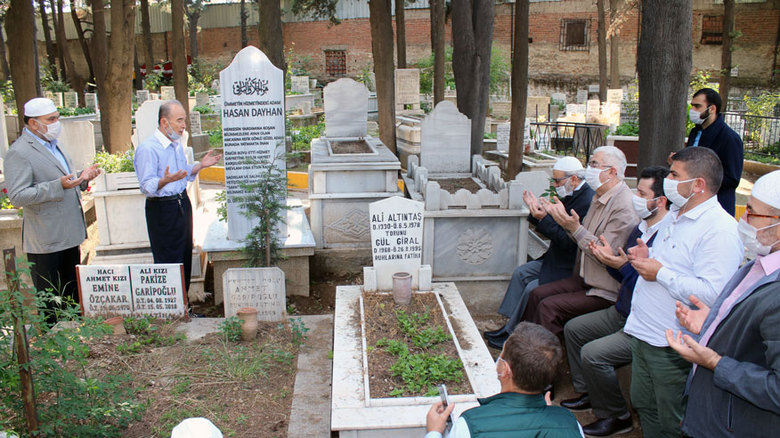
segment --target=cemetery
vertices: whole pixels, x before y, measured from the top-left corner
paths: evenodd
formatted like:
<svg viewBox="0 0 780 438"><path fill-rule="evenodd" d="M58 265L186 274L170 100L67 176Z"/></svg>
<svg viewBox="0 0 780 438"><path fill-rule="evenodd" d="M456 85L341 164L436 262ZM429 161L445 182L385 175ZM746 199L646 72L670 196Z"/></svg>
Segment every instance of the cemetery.
<svg viewBox="0 0 780 438"><path fill-rule="evenodd" d="M278 11L279 23L265 10L240 11L255 29L219 28L242 45L224 42L210 10L238 11L239 2L208 6L172 1L170 9L186 11L190 41L185 47L184 19L155 34L154 44L139 11L138 38L129 38L137 24L120 29L123 6L70 5L75 21L61 28L62 5L22 11L14 0L5 25L10 63L0 95L0 163L26 140L53 141L31 130L25 102L41 96L58 111L61 131L54 144L74 178L55 181L64 190L77 190L86 237L79 246L74 300L64 297L64 284L37 291L23 231L43 208L37 201L14 207L6 168L0 176L0 234L6 274L0 280L0 382L0 438L30 436L169 437L184 419L205 417L227 437L423 437L430 406L441 399L438 385L445 383L455 418L503 389L496 373L501 350L490 349L482 335L507 321L496 313L516 267L541 258L551 243L538 231L523 194L554 199L553 167L561 157L573 156L586 166L595 147L611 144L626 154L626 183L635 190L639 171L682 147L693 125L673 95L719 85L720 70L689 65L684 76L616 67L614 75L592 62L608 43L585 40L585 47L569 48L573 37L560 34L561 49L543 46L546 36L511 33L486 37L495 47L474 47L476 30L508 30L506 5L480 0L473 7L496 8L496 25L451 19L434 25L435 2L403 6L384 18L368 3L332 9L355 23L334 24L332 29L369 45L359 53L323 36L323 67L310 55L325 9ZM724 121L745 139L745 170L737 196L737 218L757 176L777 169L780 97L775 88L749 88L738 80L724 89L730 105ZM161 262L150 238L149 205L172 201L191 203L192 218L184 260ZM170 139L169 160L157 162L157 196L139 181L137 152L146 140ZM535 59L539 68L550 62L537 51L566 52L576 78L550 72L541 77L517 58ZM424 22L426 47L393 37L406 7L411 30ZM195 166L181 193L162 196L165 179L184 166ZM556 403L575 394L565 358L555 379ZM177 100L186 113L180 135L160 107ZM38 36L9 14L29 14L46 34ZM616 11L617 28L638 17L631 5ZM153 29L179 15L153 8ZM35 57L19 49L28 30L39 52ZM645 117L653 107L670 108L666 119ZM599 418L587 411L575 413L582 425ZM511 19L518 16L529 1L512 3ZM363 33L354 32L357 20L372 20ZM596 13L595 2L577 2L578 8ZM638 418L625 436L641 437ZM617 370L626 393L629 369ZM555 8L530 2L539 15ZM52 44L68 46L61 59ZM85 176L93 165L101 171L91 179ZM313 29L307 38L293 24ZM458 13L472 6L452 2ZM263 34L278 23L279 35ZM65 187L78 177L88 184ZM116 29L105 35L106 19Z"/></svg>

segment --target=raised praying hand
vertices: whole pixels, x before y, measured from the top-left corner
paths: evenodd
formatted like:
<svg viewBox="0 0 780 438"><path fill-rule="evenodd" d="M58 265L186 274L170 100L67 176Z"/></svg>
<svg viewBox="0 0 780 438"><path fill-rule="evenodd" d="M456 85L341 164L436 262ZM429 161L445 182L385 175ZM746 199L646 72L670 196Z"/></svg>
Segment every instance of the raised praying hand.
<svg viewBox="0 0 780 438"><path fill-rule="evenodd" d="M700 334L703 324L709 313L710 308L695 296L690 294L689 298L692 305L698 308L697 310L685 305L678 301L676 303L676 309L675 314L682 327L694 334Z"/></svg>
<svg viewBox="0 0 780 438"><path fill-rule="evenodd" d="M577 230L580 225L580 218L574 209L570 210L570 214L566 212L566 209L561 201L556 196L554 204L546 200L542 200L543 205L548 214L550 214L556 222L568 232L573 233Z"/></svg>
<svg viewBox="0 0 780 438"><path fill-rule="evenodd" d="M618 269L626 263L628 262L628 257L625 253L622 248L618 248L618 255L614 255L612 248L603 235L599 237L600 244L595 240L589 242L589 247L593 255L602 263L607 266Z"/></svg>
<svg viewBox="0 0 780 438"><path fill-rule="evenodd" d="M676 338L672 329L666 329L666 338L670 347L680 354L681 357L690 362L714 371L715 368L722 357L713 350L696 342L691 336L682 334L682 332L678 332Z"/></svg>

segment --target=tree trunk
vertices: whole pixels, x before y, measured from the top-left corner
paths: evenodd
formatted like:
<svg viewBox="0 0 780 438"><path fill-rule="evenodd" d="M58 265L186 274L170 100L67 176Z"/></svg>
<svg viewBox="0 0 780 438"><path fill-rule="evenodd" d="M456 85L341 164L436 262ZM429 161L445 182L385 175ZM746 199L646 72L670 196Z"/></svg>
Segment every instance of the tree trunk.
<svg viewBox="0 0 780 438"><path fill-rule="evenodd" d="M606 29L607 25L605 7L605 0L597 0L598 22L597 37L598 45L599 83L599 99L602 103L606 101L607 87L607 58L606 35Z"/></svg>
<svg viewBox="0 0 780 438"><path fill-rule="evenodd" d="M58 59L60 80L67 82L67 77L64 51L65 49L65 42L60 40L59 32L58 28L62 27L61 26L57 12L57 4L55 0L50 0L51 13L52 17L52 25L54 29L55 35L57 54Z"/></svg>
<svg viewBox="0 0 780 438"><path fill-rule="evenodd" d="M176 99L180 102L184 109L185 113L189 113L189 100L187 68L187 58L186 45L184 33L184 16L185 12L183 0L171 0L172 40L172 49L173 80ZM189 116L186 119L187 130L190 131Z"/></svg>
<svg viewBox="0 0 780 438"><path fill-rule="evenodd" d="M247 23L248 13L246 9L246 4L245 0L240 0L240 21L241 43L241 47L243 48L247 46L248 44Z"/></svg>
<svg viewBox="0 0 780 438"><path fill-rule="evenodd" d="M2 72L2 81L9 81L11 76L10 69L7 58L5 37L3 32L0 30L0 68ZM5 27L5 15L0 18L0 28Z"/></svg>
<svg viewBox="0 0 780 438"><path fill-rule="evenodd" d="M201 13L198 10L198 12L187 13L189 25L189 38L190 54L191 60L193 64L197 62L198 54L198 24Z"/></svg>
<svg viewBox="0 0 780 438"><path fill-rule="evenodd" d="M484 135L485 119L488 107L490 72L490 60L493 28L494 4L493 0L452 0L452 9L453 58L452 65L456 85L458 109L471 119L471 154L481 154Z"/></svg>
<svg viewBox="0 0 780 438"><path fill-rule="evenodd" d="M430 0L431 44L434 59L433 72L433 100L434 106L444 99L445 89L445 58L446 54L445 50L445 9L444 0Z"/></svg>
<svg viewBox="0 0 780 438"><path fill-rule="evenodd" d="M5 28L8 40L9 57L15 61L10 66L12 81L17 109L17 114L24 115L24 104L29 100L40 95L38 77L34 14L33 2L26 0L10 0L10 6L6 14ZM20 129L24 126L23 116L18 117Z"/></svg>
<svg viewBox="0 0 780 438"><path fill-rule="evenodd" d="M71 15L85 59L88 67L90 80L94 79L94 70L90 53L88 44L85 35L81 20L78 16L76 6L74 0L70 0ZM83 99L81 99L82 103Z"/></svg>
<svg viewBox="0 0 780 438"><path fill-rule="evenodd" d="M617 31L614 29L610 38L610 58L609 62L610 72L610 87L614 89L620 88L619 56L619 39ZM618 16L618 8L619 0L610 0L610 22L613 26Z"/></svg>
<svg viewBox="0 0 780 438"><path fill-rule="evenodd" d="M110 153L124 152L131 147L132 85L133 58L128 54L133 53L135 42L135 0L112 0L110 12L111 26L112 30L107 44L96 44L95 59L105 59L107 63L97 70L104 70L104 80L98 82L99 101L101 109L101 123L104 141ZM102 15L103 8L101 0L93 0L93 13L95 13L95 39L106 39L104 16L99 19L103 21L100 25L96 14L99 10ZM107 56L100 58L98 53L106 49ZM98 33L100 27L103 33Z"/></svg>
<svg viewBox="0 0 780 438"><path fill-rule="evenodd" d="M721 71L719 83L719 94L721 95L722 103L721 112L725 112L728 107L731 71L732 67L732 58L733 42L732 33L734 32L735 10L735 0L724 0L723 33L722 40L721 67Z"/></svg>
<svg viewBox="0 0 780 438"><path fill-rule="evenodd" d="M287 70L284 55L283 34L281 16L281 4L279 0L258 0L259 14L259 21L258 25L259 37L259 49L266 55L273 65L282 70L285 75ZM392 41L392 32L390 36L390 41Z"/></svg>
<svg viewBox="0 0 780 438"><path fill-rule="evenodd" d="M110 127L108 114L109 108L109 96L106 85L106 78L108 62L108 46L104 4L103 0L88 0L92 8L93 24L93 34L91 39L92 53L94 56L95 82L97 89L99 109L101 113L101 128L104 145L105 150L110 150L108 142L110 138Z"/></svg>
<svg viewBox="0 0 780 438"><path fill-rule="evenodd" d="M393 44L393 36L391 6L390 0L370 0L369 4L372 51L376 84L378 111L378 119L380 139L394 154L396 150L395 133L395 106L394 83Z"/></svg>
<svg viewBox="0 0 780 438"><path fill-rule="evenodd" d="M670 152L677 151L683 146L685 131L685 114L692 61L692 0L645 0L642 4L641 14L642 18L637 65L639 84L639 123L640 127L638 169L653 165L665 166Z"/></svg>
<svg viewBox="0 0 780 438"><path fill-rule="evenodd" d="M78 93L80 102L84 103L84 80L76 69L73 59L67 46L67 40L65 30L63 7L63 0L57 0L57 25L55 28L58 45L59 47L61 44L61 52L64 59L67 73L67 77L70 83L71 88Z"/></svg>
<svg viewBox="0 0 780 438"><path fill-rule="evenodd" d="M149 5L149 0L140 0L141 8L141 25L144 44L145 48L144 57L146 68L146 74L153 73L155 61L153 54L153 43L151 31Z"/></svg>
<svg viewBox="0 0 780 438"><path fill-rule="evenodd" d="M406 44L405 21L405 0L395 0L395 13L396 35L397 63L397 68L402 69L407 68L406 53Z"/></svg>
<svg viewBox="0 0 780 438"><path fill-rule="evenodd" d="M55 80L58 80L58 76L55 49L51 37L48 16L45 6L45 0L40 0L38 1L42 27L46 45L47 57L49 64L49 70Z"/></svg>
<svg viewBox="0 0 780 438"><path fill-rule="evenodd" d="M524 130L527 108L528 66L529 48L528 44L529 28L529 0L517 0L515 4L512 75L511 76L511 108L509 154L508 163L507 178L511 180L522 170L522 162L524 150Z"/></svg>
<svg viewBox="0 0 780 438"><path fill-rule="evenodd" d="M138 58L138 49L137 44L134 49L133 56L133 70L134 68L133 89L135 90L139 90L143 89L142 74L141 76L140 65Z"/></svg>

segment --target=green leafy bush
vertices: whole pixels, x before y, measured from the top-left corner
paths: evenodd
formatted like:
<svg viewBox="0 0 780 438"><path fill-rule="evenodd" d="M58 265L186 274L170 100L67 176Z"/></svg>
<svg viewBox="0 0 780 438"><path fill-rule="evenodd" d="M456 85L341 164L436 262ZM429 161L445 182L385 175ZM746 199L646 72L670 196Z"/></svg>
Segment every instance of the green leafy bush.
<svg viewBox="0 0 780 438"><path fill-rule="evenodd" d="M134 150L131 149L123 153L111 154L105 151L102 151L96 154L95 161L99 168L103 169L107 173L130 172L134 172L133 157L134 159Z"/></svg>
<svg viewBox="0 0 780 438"><path fill-rule="evenodd" d="M227 318L218 326L219 332L226 340L233 342L237 342L241 340L242 336L242 323L240 319L236 316L232 316Z"/></svg>
<svg viewBox="0 0 780 438"><path fill-rule="evenodd" d="M95 110L85 107L68 108L64 107L58 107L57 109L61 117L65 117L82 115L89 114L94 114Z"/></svg>
<svg viewBox="0 0 780 438"><path fill-rule="evenodd" d="M197 111L201 114L209 114L214 113L213 109L208 105L202 105L198 106L194 106L193 111Z"/></svg>
<svg viewBox="0 0 780 438"><path fill-rule="evenodd" d="M291 130L292 148L293 151L305 151L310 150L311 140L321 137L325 129L325 124L321 122L315 125L305 126L295 130Z"/></svg>

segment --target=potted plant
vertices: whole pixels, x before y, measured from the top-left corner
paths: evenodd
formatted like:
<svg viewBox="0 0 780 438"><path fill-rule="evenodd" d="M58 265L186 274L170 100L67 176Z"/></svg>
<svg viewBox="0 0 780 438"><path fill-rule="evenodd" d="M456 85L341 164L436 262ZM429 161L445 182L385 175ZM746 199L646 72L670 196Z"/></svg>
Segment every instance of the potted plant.
<svg viewBox="0 0 780 438"><path fill-rule="evenodd" d="M124 153L117 154L113 154L103 151L97 154L95 158L95 162L103 171L95 180L95 189L97 192L130 189L137 189L139 185L135 174L133 162L134 154L134 150L130 149Z"/></svg>

